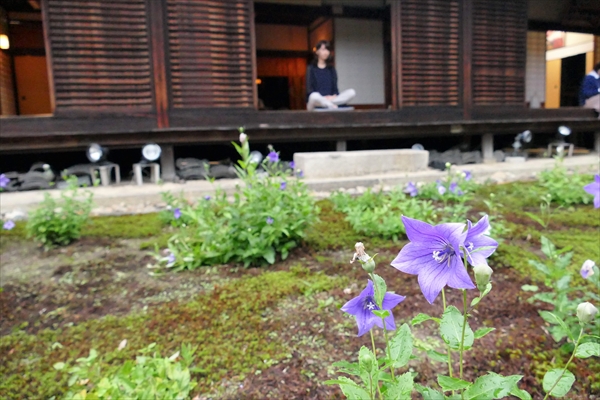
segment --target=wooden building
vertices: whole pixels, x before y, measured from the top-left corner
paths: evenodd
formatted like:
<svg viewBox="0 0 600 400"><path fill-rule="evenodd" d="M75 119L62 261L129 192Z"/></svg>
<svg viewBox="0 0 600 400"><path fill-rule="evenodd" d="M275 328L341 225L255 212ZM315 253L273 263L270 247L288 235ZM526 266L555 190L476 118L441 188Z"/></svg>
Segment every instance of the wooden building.
<svg viewBox="0 0 600 400"><path fill-rule="evenodd" d="M116 147L137 147L151 141L163 145L163 169L172 174L173 145L221 143L236 139L236 128L244 125L255 142L338 140L342 148L345 140L407 137L412 136L483 135L488 146L493 134L514 134L529 128L535 132L555 132L558 125L566 123L579 132L600 132L600 125L594 111L576 108L530 108L525 98L528 31L563 30L600 34L600 2L577 0L351 0L4 0L0 1L0 33L8 36L10 47L0 51L0 153L83 148L93 142ZM304 72L314 44L319 39L332 40L341 85L358 85L357 110L352 112L311 113L304 111ZM258 107L283 85L279 99L287 110L263 110ZM600 36L595 36L594 62L600 61Z"/></svg>

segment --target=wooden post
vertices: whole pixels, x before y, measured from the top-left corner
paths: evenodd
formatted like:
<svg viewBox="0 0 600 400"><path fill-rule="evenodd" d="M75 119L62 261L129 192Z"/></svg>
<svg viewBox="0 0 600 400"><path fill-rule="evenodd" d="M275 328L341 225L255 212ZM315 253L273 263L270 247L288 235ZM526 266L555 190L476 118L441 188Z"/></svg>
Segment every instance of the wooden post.
<svg viewBox="0 0 600 400"><path fill-rule="evenodd" d="M493 134L487 133L482 135L482 147L483 163L494 163L495 161L493 156L494 150L493 138Z"/></svg>
<svg viewBox="0 0 600 400"><path fill-rule="evenodd" d="M339 140L337 141L336 142L336 151L346 151L347 149L347 142L344 140Z"/></svg>
<svg viewBox="0 0 600 400"><path fill-rule="evenodd" d="M472 56L473 34L473 0L463 0L459 3L461 4L460 20L462 27L460 34L461 38L461 67L462 73L459 78L461 83L462 90L461 97L462 95L463 117L466 120L471 119L472 114L473 100L472 71Z"/></svg>
<svg viewBox="0 0 600 400"><path fill-rule="evenodd" d="M153 76L154 102L157 118L157 127L161 129L169 127L169 117L168 115L169 103L167 69L166 64L167 63L165 18L166 4L165 0L154 0L148 1L149 11L150 32ZM166 170L165 165L162 168Z"/></svg>
<svg viewBox="0 0 600 400"><path fill-rule="evenodd" d="M256 31L255 24L254 1L252 0L248 0L249 14L249 19L251 46L252 77L252 88L253 104L255 109L258 110L258 104L257 77L257 70Z"/></svg>
<svg viewBox="0 0 600 400"><path fill-rule="evenodd" d="M402 69L401 61L402 57L401 34L401 7L400 0L392 0L390 9L391 17L391 64L392 62L391 78L392 88L391 86L392 108L394 109L398 109L402 107Z"/></svg>
<svg viewBox="0 0 600 400"><path fill-rule="evenodd" d="M42 0L41 4L42 24L43 31L44 37L44 45L45 49L46 65L48 77L49 90L50 98L50 105L53 114L55 112L56 102L56 95L55 91L53 67L52 56L52 44L50 38L50 27L48 7L48 0Z"/></svg>
<svg viewBox="0 0 600 400"><path fill-rule="evenodd" d="M168 182L172 182L176 180L175 165L174 154L174 150L173 145L161 145L161 153L160 162L162 170L162 180Z"/></svg>

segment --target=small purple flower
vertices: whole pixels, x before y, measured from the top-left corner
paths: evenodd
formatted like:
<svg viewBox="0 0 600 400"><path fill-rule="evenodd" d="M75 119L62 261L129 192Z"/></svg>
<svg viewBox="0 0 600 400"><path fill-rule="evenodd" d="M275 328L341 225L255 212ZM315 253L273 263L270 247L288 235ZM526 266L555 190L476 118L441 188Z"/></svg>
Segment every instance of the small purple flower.
<svg viewBox="0 0 600 400"><path fill-rule="evenodd" d="M418 190L416 186L413 182L408 182L405 189L404 188L404 193L406 193L408 194L412 197L414 197L418 195Z"/></svg>
<svg viewBox="0 0 600 400"><path fill-rule="evenodd" d="M0 188L3 188L7 186L10 181L10 179L5 176L7 175L3 174L0 174Z"/></svg>
<svg viewBox="0 0 600 400"><path fill-rule="evenodd" d="M209 195L207 195L203 198L207 201L211 200L211 196Z"/></svg>
<svg viewBox="0 0 600 400"><path fill-rule="evenodd" d="M289 163L289 167L293 170L295 167L295 163L296 162L292 161L290 162Z"/></svg>
<svg viewBox="0 0 600 400"><path fill-rule="evenodd" d="M470 171L464 170L463 173L464 173L464 177L465 181L470 181L472 179L472 175Z"/></svg>
<svg viewBox="0 0 600 400"><path fill-rule="evenodd" d="M304 176L304 174L302 170L301 170L299 171L298 171L296 175L297 175L298 178L303 178Z"/></svg>
<svg viewBox="0 0 600 400"><path fill-rule="evenodd" d="M270 151L267 157L268 157L269 162L274 163L278 162L279 160L279 154L274 151Z"/></svg>
<svg viewBox="0 0 600 400"><path fill-rule="evenodd" d="M446 192L446 188L444 186L440 185L438 186L437 187L438 193L443 196Z"/></svg>
<svg viewBox="0 0 600 400"><path fill-rule="evenodd" d="M173 265L175 263L176 259L176 257L174 253L170 252L168 256L167 257L167 261L168 265Z"/></svg>
<svg viewBox="0 0 600 400"><path fill-rule="evenodd" d="M285 190L287 186L287 183L284 181L282 181L280 185L280 190Z"/></svg>
<svg viewBox="0 0 600 400"><path fill-rule="evenodd" d="M487 260L495 251L499 244L493 239L489 237L490 227L487 214L485 215L474 225L472 225L471 221L467 221L468 225L467 235L465 239L464 246L467 252L467 261L473 266L488 266Z"/></svg>
<svg viewBox="0 0 600 400"><path fill-rule="evenodd" d="M367 286L360 294L360 295L349 301L341 308L341 310L355 316L358 327L358 336L361 336L370 331L375 325L383 329L383 324L382 319L371 312L374 310L380 310L375 301L374 285L372 281L368 280ZM391 309L404 300L406 297L388 292L384 296L382 303L382 309L390 312L389 316L385 318L386 329L391 330L396 330L395 322L392 314Z"/></svg>
<svg viewBox="0 0 600 400"><path fill-rule="evenodd" d="M173 215L175 219L179 219L181 216L181 212L180 208L176 208L173 213Z"/></svg>
<svg viewBox="0 0 600 400"><path fill-rule="evenodd" d="M596 208L600 208L600 175L595 175L594 180L595 181L591 183L585 186L584 185L584 190L588 193L594 196L594 207Z"/></svg>
<svg viewBox="0 0 600 400"><path fill-rule="evenodd" d="M595 274L593 268L595 265L594 261L590 260L586 260L583 264L581 269L580 272L581 276L585 279L586 279L590 276Z"/></svg>
<svg viewBox="0 0 600 400"><path fill-rule="evenodd" d="M463 195L463 191L459 188L457 183L456 182L452 182L449 187L450 192L459 196L461 196Z"/></svg>
<svg viewBox="0 0 600 400"><path fill-rule="evenodd" d="M401 216L410 242L404 246L391 265L401 271L409 274L418 275L418 282L427 301L432 304L445 285L458 289L474 289L475 287L461 259L460 249L464 244L467 233L464 229L466 224L454 223L447 223L434 226L418 220Z"/></svg>
<svg viewBox="0 0 600 400"><path fill-rule="evenodd" d="M270 217L267 217L266 222L267 224L272 225L274 223L274 219Z"/></svg>
<svg viewBox="0 0 600 400"><path fill-rule="evenodd" d="M7 220L3 225L3 229L6 230L11 230L15 227L15 223L11 220Z"/></svg>

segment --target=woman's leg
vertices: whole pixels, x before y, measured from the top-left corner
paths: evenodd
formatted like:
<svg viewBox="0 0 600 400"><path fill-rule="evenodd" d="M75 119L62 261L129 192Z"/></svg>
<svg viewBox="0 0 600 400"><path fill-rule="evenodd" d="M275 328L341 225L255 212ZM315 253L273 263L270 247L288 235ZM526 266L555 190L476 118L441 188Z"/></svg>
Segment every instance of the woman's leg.
<svg viewBox="0 0 600 400"><path fill-rule="evenodd" d="M356 95L356 93L354 89L347 89L342 92L332 100L333 103L337 105L341 105L346 104L353 99Z"/></svg>
<svg viewBox="0 0 600 400"><path fill-rule="evenodd" d="M314 92L310 94L307 105L307 109L308 111L312 111L317 107L325 107L330 109L333 108L338 108L335 104L328 100L318 92Z"/></svg>

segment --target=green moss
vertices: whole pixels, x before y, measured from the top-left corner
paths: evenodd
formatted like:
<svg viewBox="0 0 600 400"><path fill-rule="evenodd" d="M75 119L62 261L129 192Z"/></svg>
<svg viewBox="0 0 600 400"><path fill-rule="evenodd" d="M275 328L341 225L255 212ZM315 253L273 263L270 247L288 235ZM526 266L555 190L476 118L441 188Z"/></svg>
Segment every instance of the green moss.
<svg viewBox="0 0 600 400"><path fill-rule="evenodd" d="M511 183L492 185L482 185L477 189L474 203L482 202L477 208L485 207L482 200L490 198L490 194L494 194L494 202L502 205L504 210L508 210L514 212L523 208L538 207L542 196L548 191L535 182L511 182Z"/></svg>
<svg viewBox="0 0 600 400"><path fill-rule="evenodd" d="M163 231L159 236L154 237L147 241L142 242L140 245L140 250L153 250L156 248L160 249L167 248L169 240L173 236L173 232L168 232Z"/></svg>
<svg viewBox="0 0 600 400"><path fill-rule="evenodd" d="M90 224L86 226L82 232L82 236L113 238L142 238L155 236L161 233L164 225L157 213L115 216L92 217Z"/></svg>
<svg viewBox="0 0 600 400"><path fill-rule="evenodd" d="M590 259L598 262L600 259L599 233L597 229L582 230L580 229L567 229L569 230L551 231L545 234L559 249L567 247L570 247L574 254L571 262L568 268L572 271L579 284L588 282L580 278L579 271L582 265L586 260Z"/></svg>
<svg viewBox="0 0 600 400"><path fill-rule="evenodd" d="M186 304L170 303L153 308L145 312L122 317L110 316L85 322L79 325L59 330L44 330L35 335L16 332L0 339L0 373L3 377L0 387L0 398L46 398L63 393L66 387L67 374L53 370L52 365L57 362L73 362L76 358L86 355L91 347L106 355L102 366L108 368L136 355L136 351L155 341L161 353L175 352L184 342L200 346L196 354L195 377L199 382L199 390L205 390L226 376L233 377L254 371L257 365L262 365L264 360L278 360L288 356L288 347L268 334L272 331L281 330L281 320L273 319L271 310L286 297L318 290L324 291L338 285L338 279L319 273L313 273L305 268L295 268L291 271L267 272L257 276L239 279L216 288L205 296ZM128 339L128 346L122 351L115 350L122 339Z"/></svg>
<svg viewBox="0 0 600 400"><path fill-rule="evenodd" d="M592 205L583 206L563 208L554 211L551 217L551 224L555 224L558 226L581 227L600 227L600 211L594 209Z"/></svg>
<svg viewBox="0 0 600 400"><path fill-rule="evenodd" d="M521 274L531 279L533 282L542 283L544 276L538 271L529 265L528 260L539 260L539 257L530 251L532 250L526 247L528 246L506 243L501 243L493 257L493 265L498 264L506 268L511 268L516 270Z"/></svg>

